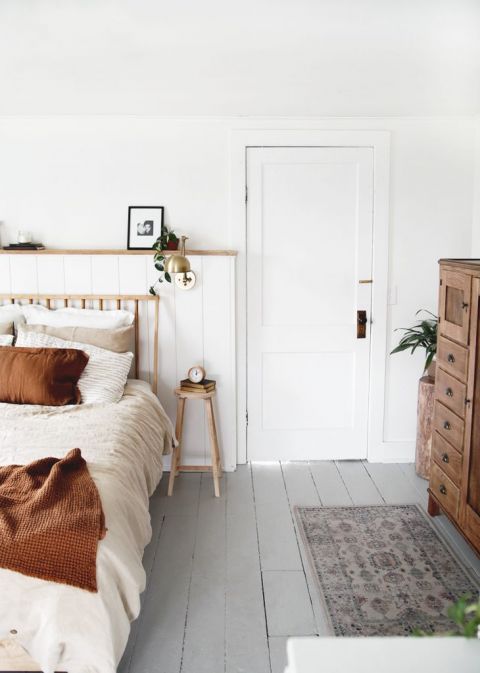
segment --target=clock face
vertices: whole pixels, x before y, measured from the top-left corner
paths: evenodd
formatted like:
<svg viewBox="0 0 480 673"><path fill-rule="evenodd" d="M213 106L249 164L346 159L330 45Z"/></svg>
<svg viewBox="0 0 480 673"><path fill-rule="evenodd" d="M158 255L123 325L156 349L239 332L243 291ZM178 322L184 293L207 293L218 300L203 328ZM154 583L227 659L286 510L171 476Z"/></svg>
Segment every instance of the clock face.
<svg viewBox="0 0 480 673"><path fill-rule="evenodd" d="M197 365L192 367L191 367L188 372L188 379L194 383L200 383L205 377L205 371L201 366Z"/></svg>

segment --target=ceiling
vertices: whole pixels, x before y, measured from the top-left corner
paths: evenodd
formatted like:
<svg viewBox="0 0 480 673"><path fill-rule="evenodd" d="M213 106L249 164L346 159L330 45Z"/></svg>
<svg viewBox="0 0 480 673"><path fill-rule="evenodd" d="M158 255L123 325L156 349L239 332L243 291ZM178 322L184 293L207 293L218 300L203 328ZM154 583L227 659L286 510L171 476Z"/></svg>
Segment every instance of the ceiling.
<svg viewBox="0 0 480 673"><path fill-rule="evenodd" d="M237 0L39 0L0 0L0 114L13 115L61 114L121 114L177 116L194 115L311 116L450 115L480 113L480 0Z"/></svg>

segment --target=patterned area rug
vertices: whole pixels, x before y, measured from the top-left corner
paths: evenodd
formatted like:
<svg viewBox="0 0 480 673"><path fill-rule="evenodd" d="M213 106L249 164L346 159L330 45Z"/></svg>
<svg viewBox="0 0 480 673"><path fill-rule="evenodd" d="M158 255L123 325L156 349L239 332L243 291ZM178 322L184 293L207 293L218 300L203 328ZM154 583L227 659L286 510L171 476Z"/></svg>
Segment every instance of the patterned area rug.
<svg viewBox="0 0 480 673"><path fill-rule="evenodd" d="M334 634L338 636L377 636L408 635L415 629L439 633L451 629L453 625L446 614L449 605L463 594L477 595L478 587L474 579L454 556L444 541L440 538L423 512L416 506L385 506L362 507L296 507L296 514L300 530L317 579Z"/></svg>

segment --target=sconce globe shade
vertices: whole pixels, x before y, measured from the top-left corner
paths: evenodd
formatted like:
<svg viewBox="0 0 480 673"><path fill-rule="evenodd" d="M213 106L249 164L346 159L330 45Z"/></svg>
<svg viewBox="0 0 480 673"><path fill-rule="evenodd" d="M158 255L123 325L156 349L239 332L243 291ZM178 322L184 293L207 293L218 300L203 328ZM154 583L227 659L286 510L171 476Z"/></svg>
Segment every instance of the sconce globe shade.
<svg viewBox="0 0 480 673"><path fill-rule="evenodd" d="M188 259L182 255L172 255L168 257L165 263L165 272L172 274L188 273L191 270L190 263Z"/></svg>

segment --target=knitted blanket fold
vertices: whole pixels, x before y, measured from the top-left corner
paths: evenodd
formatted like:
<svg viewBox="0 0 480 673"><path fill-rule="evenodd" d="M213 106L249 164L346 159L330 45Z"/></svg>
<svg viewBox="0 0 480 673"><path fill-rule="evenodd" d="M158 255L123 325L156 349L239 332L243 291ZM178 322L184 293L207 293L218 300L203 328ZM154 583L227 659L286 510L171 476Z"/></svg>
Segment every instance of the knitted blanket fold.
<svg viewBox="0 0 480 673"><path fill-rule="evenodd" d="M80 451L77 447L69 451L64 458L44 458L25 465L13 465L0 468L0 567L42 579L76 586L93 592L97 592L96 569L97 542L104 537L106 532L103 511L98 491Z"/></svg>

